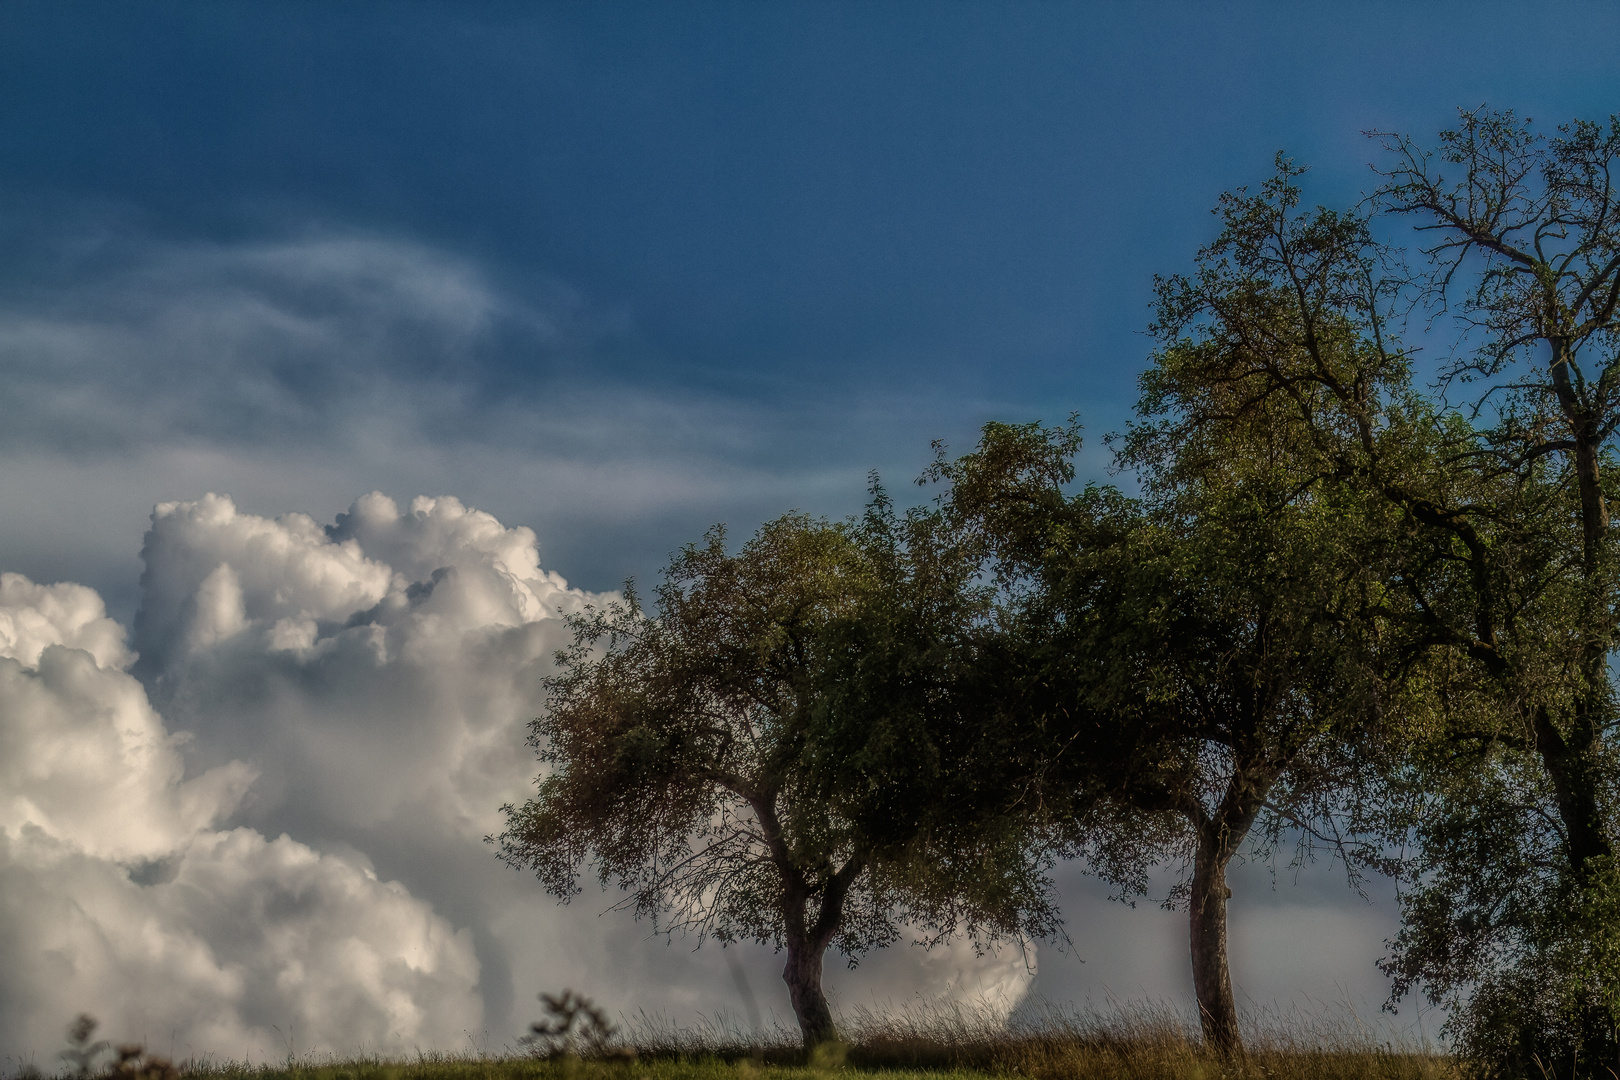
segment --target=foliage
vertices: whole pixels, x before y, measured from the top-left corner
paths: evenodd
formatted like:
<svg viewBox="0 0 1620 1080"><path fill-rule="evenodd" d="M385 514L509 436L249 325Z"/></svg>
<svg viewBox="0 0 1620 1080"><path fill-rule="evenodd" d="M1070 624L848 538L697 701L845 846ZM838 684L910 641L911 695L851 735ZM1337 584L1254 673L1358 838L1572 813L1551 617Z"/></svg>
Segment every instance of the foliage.
<svg viewBox="0 0 1620 1080"><path fill-rule="evenodd" d="M895 942L908 921L939 937L961 926L979 937L1046 929L1050 920L1041 871L997 838L1001 796L971 776L982 728L957 708L950 686L970 665L972 629L985 611L966 564L937 541L925 514L897 519L880 491L864 520L837 524L793 514L768 523L734 555L721 528L675 555L656 592L657 617L649 618L636 597L574 616L575 644L563 653L531 741L546 764L535 800L507 811L501 856L534 871L556 897L573 897L581 864L593 862L600 882L626 892L625 906L671 930L772 943L787 953L786 979L808 1044L837 1038L820 984L821 956L829 944L850 957Z"/></svg>
<svg viewBox="0 0 1620 1080"><path fill-rule="evenodd" d="M1296 168L1279 158L1277 175L1257 193L1235 192L1221 201L1222 235L1200 254L1197 275L1161 281L1158 333L1170 346L1144 380L1147 404L1164 410L1159 426L1134 430L1126 442L1169 434L1183 465L1168 480L1231 455L1264 460L1267 446L1315 486L1383 523L1362 555L1369 581L1363 618L1392 745L1379 801L1385 838L1416 851L1405 871L1404 928L1385 964L1399 996L1417 987L1452 1006L1455 1033L1480 1061L1515 1075L1543 1063L1609 1055L1615 1024L1600 955L1615 798L1614 707L1608 660L1620 623L1607 504L1614 494L1609 442L1620 419L1615 313L1620 293L1620 230L1608 174L1620 145L1613 127L1576 122L1547 140L1510 113L1471 112L1430 151L1405 138L1385 138L1392 161L1379 194L1354 214L1301 210ZM1423 396L1408 383L1410 360L1396 331L1409 304L1460 320L1456 350L1440 367L1440 396ZM1375 244L1371 225L1409 214L1426 243L1427 268L1412 275L1398 252ZM1476 395L1459 408L1444 395L1467 387Z"/></svg>
<svg viewBox="0 0 1620 1080"><path fill-rule="evenodd" d="M1195 987L1212 1043L1237 1049L1237 1016L1225 961L1225 866L1248 838L1274 841L1290 830L1329 844L1351 870L1381 861L1369 792L1386 751L1383 687L1377 669L1390 561L1399 543L1399 515L1379 493L1344 482L1399 429L1411 428L1406 362L1389 339L1378 305L1389 297L1364 217L1327 212L1299 215L1298 169L1280 159L1277 174L1253 198L1242 191L1222 198L1223 233L1199 255L1198 274L1158 281L1157 354L1143 379L1138 422L1112 442L1115 468L1132 471L1143 487L1140 499L1095 485L1068 496L1078 429L988 425L978 448L954 462L939 457L929 477L950 482L944 513L988 561L1038 676L1017 723L1033 738L1047 802L1074 852L1128 894L1143 890L1149 868L1165 859L1183 862L1185 874L1173 895L1191 909Z"/></svg>
<svg viewBox="0 0 1620 1080"><path fill-rule="evenodd" d="M1620 558L1610 520L1620 419L1620 123L1573 122L1546 136L1510 112L1469 111L1430 148L1387 134L1380 190L1349 212L1304 206L1301 169L1279 155L1270 180L1220 198L1220 230L1189 274L1158 279L1153 355L1134 424L1110 444L1141 493L1073 484L1079 426L989 424L972 453L937 459L926 477L949 485L936 509L897 516L879 490L865 519L838 524L792 515L769 524L734 556L719 531L674 558L648 618L636 599L582 614L533 740L547 766L535 801L509 811L501 851L566 900L584 863L664 928L777 944L807 1043L836 1034L820 987L820 954L831 944L852 958L918 927L924 936L1061 934L1046 873L1055 858L1078 855L1128 897L1141 893L1154 864L1181 859L1205 1039L1227 1054L1241 1045L1225 961L1225 866L1241 846L1304 835L1303 858L1325 843L1355 875L1370 866L1400 875L1404 924L1383 963L1397 1000L1414 991L1449 1006L1457 1044L1486 1075L1620 1068L1620 871L1615 870L1620 768L1612 655L1620 639ZM1431 393L1414 385L1411 316L1431 318L1414 341L1457 330ZM1380 237L1404 219L1420 237L1418 267Z"/></svg>
<svg viewBox="0 0 1620 1080"><path fill-rule="evenodd" d="M977 449L955 462L939 461L933 475L951 482L944 511L969 537L977 537L1004 589L1013 634L1032 671L1009 727L1025 740L1021 753L1039 782L1053 837L1130 895L1145 890L1149 868L1166 860L1182 862L1186 873L1173 895L1191 909L1195 986L1210 1041L1227 1052L1238 1049L1237 1015L1225 958L1225 867L1258 824L1262 837L1304 827L1344 848L1364 827L1347 792L1364 784L1370 756L1378 742L1376 696L1359 641L1370 591L1362 549L1370 544L1364 502L1316 480L1267 425L1269 445L1229 440L1220 453L1206 453L1202 438L1182 438L1167 421L1161 391L1147 397L1150 421L1124 442L1118 461L1143 472L1147 494L1137 501L1095 486L1068 497L1061 489L1075 441L1071 430L990 425ZM1160 370L1174 366L1196 344L1176 342L1160 360Z"/></svg>
<svg viewBox="0 0 1620 1080"><path fill-rule="evenodd" d="M1617 782L1614 691L1609 664L1620 628L1620 592L1608 504L1616 495L1611 441L1620 419L1620 206L1610 178L1620 150L1617 126L1576 120L1548 138L1513 113L1470 111L1429 150L1404 137L1386 140L1393 161L1378 199L1386 212L1415 217L1431 267L1418 281L1434 310L1455 312L1462 331L1458 352L1442 367L1443 385L1473 385L1477 452L1468 469L1493 496L1475 504L1489 531L1469 557L1477 566L1473 608L1487 617L1472 649L1491 684L1488 709L1468 708L1469 723L1447 729L1444 744L1417 757L1418 783L1445 790L1448 800L1414 799L1426 813L1415 825L1423 856L1391 966L1400 988L1421 980L1430 996L1469 1001L1458 1022L1462 1042L1503 1075L1529 1075L1542 1068L1620 1065L1610 943L1620 931L1612 898Z"/></svg>
<svg viewBox="0 0 1620 1080"><path fill-rule="evenodd" d="M604 1011L589 999L566 988L561 995L540 994L539 998L550 1018L531 1024L531 1033L519 1041L541 1058L565 1057L603 1059L621 1059L635 1056L633 1051L615 1044L618 1029L608 1019Z"/></svg>
<svg viewBox="0 0 1620 1080"><path fill-rule="evenodd" d="M110 1080L177 1080L179 1073L168 1059L148 1054L141 1043L119 1044L115 1049L109 1041L92 1039L100 1021L87 1013L81 1013L68 1028L68 1047L58 1055L72 1067L72 1076L79 1078L104 1077ZM105 1068L96 1069L96 1063L106 1055L110 1055Z"/></svg>
<svg viewBox="0 0 1620 1080"><path fill-rule="evenodd" d="M1406 138L1385 140L1394 161L1377 196L1350 213L1302 206L1299 168L1281 157L1266 184L1221 197L1221 234L1199 253L1195 274L1159 279L1154 362L1142 379L1141 420L1115 442L1117 463L1141 480L1140 502L1100 488L1065 497L1077 431L991 425L975 453L934 466L965 535L987 556L1027 638L1039 641L1048 697L1024 702L1037 738L1066 754L1069 770L1043 768L1049 809L1066 783L1083 850L1102 873L1135 888L1151 862L1194 845L1219 805L1237 842L1253 820L1272 838L1291 827L1332 844L1350 863L1394 868L1383 853L1410 841L1416 856L1403 865L1405 926L1385 964L1398 997L1417 987L1452 1008L1456 1034L1483 1062L1612 1058L1617 1021L1604 962L1617 769L1610 660L1620 620L1608 502L1615 494L1609 441L1620 424L1620 208L1609 178L1620 144L1615 127L1578 122L1545 139L1511 114L1478 110L1428 152ZM1461 318L1457 351L1441 366L1442 391L1472 384L1479 393L1464 409L1415 389L1401 332L1406 312L1421 304ZM1374 241L1374 225L1412 215L1430 265L1414 275L1399 251ZM1223 994L1198 976L1200 852L1190 856L1197 996L1206 1009ZM1192 829L1179 833L1163 815L1180 812ZM1215 909L1224 886L1206 882ZM1125 809L1098 815L1097 799Z"/></svg>

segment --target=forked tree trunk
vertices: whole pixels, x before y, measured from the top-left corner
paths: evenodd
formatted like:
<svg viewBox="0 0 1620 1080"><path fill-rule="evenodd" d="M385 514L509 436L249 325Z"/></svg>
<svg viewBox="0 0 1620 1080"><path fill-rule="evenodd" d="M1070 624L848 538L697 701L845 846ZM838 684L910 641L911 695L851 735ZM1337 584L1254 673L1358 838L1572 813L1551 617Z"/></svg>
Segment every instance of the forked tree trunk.
<svg viewBox="0 0 1620 1080"><path fill-rule="evenodd" d="M822 984L823 957L843 921L845 900L853 884L865 870L865 856L856 853L820 885L819 891L808 882L790 853L775 807L775 793L750 797L770 848L772 860L781 876L780 913L783 924L783 942L788 958L782 973L807 1051L840 1040Z"/></svg>
<svg viewBox="0 0 1620 1080"><path fill-rule="evenodd" d="M827 944L789 938L786 944L787 961L782 973L789 991L791 1003L800 1026L804 1044L807 1050L813 1050L820 1045L838 1041L839 1037L829 1004L822 985L823 961Z"/></svg>

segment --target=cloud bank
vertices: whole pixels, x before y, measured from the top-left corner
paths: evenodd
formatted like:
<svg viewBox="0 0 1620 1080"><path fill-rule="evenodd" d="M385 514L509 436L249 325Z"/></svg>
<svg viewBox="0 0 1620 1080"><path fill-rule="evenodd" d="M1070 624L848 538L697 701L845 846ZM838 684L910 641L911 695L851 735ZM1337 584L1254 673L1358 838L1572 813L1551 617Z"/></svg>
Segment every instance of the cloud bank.
<svg viewBox="0 0 1620 1080"><path fill-rule="evenodd" d="M769 1015L791 1019L770 951L666 943L592 893L560 909L530 880L498 864L482 837L500 828L499 804L525 797L537 766L523 739L570 610L601 600L540 566L534 534L447 498L416 498L407 507L372 492L327 526L298 513L271 519L243 512L224 495L157 506L143 548L142 598L131 644L91 589L0 575L0 927L0 1056L49 1065L67 1019L87 1009L117 1038L143 1038L157 1052L264 1060L288 1053L500 1048L523 1030L536 991L577 987L615 1009L685 1017L743 1012L739 974ZM1013 1007L1032 977L1021 955L978 956L962 947L899 951L833 984L878 1000L944 993Z"/></svg>
<svg viewBox="0 0 1620 1080"><path fill-rule="evenodd" d="M397 884L380 881L364 863L246 828L221 829L255 779L253 768L235 759L187 777L180 737L170 732L131 673L122 629L105 617L99 597L79 585L41 586L9 573L0 576L0 947L8 959L0 976L0 1045L13 1060L27 1060L59 1046L64 1018L86 1008L105 1018L109 1030L181 1052L266 1057L295 1036L315 1044L356 1042L380 1047L449 1041L482 1020L472 939Z"/></svg>

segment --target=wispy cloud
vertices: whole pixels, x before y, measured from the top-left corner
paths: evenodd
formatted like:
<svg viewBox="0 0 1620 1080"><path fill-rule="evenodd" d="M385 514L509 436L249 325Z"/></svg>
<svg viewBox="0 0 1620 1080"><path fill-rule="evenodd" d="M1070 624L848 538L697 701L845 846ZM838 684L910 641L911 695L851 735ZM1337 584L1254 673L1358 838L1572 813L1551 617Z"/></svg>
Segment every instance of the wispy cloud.
<svg viewBox="0 0 1620 1080"><path fill-rule="evenodd" d="M134 264L87 276L56 295L0 302L0 350L11 376L4 407L5 446L88 453L137 449L189 440L218 445L278 446L311 441L340 447L377 423L422 427L473 397L499 313L497 299L474 268L440 253L397 241L352 238L240 245L148 245ZM558 331L541 316L527 312L518 322L537 349L555 345Z"/></svg>
<svg viewBox="0 0 1620 1080"><path fill-rule="evenodd" d="M807 370L740 386L692 378L702 358L677 361L638 335L633 317L553 280L516 282L467 257L399 237L330 233L232 242L169 241L121 228L32 243L32 257L51 272L0 281L0 361L8 374L0 402L0 497L19 510L0 524L13 567L40 578L73 577L100 588L124 618L133 612L131 553L152 504L221 489L264 511L297 505L331 514L361 489L448 490L536 528L550 561L599 586L652 576L671 550L717 520L743 528L793 507L841 515L859 509L868 470L879 467L902 489L926 461L928 440L943 435L964 443L991 412L983 403L946 398L943 389L825 384Z"/></svg>

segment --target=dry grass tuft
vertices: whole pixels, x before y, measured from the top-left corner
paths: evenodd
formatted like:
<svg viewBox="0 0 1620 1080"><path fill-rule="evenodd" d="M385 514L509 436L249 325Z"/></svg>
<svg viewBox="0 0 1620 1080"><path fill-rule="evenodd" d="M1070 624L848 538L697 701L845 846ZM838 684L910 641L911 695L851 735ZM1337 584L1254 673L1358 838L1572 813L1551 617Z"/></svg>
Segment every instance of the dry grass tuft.
<svg viewBox="0 0 1620 1080"><path fill-rule="evenodd" d="M1247 1025L1245 1054L1226 1059L1205 1049L1195 1021L1172 1006L1160 1003L1111 1004L1104 1008L1022 1010L1011 1022L952 1003L920 1003L883 1014L858 1009L846 1018L850 1064L875 1069L961 1070L1053 1080L1096 1077L1124 1080L1368 1080L1431 1080L1458 1075L1452 1059L1416 1047L1376 1041L1362 1024L1301 1015L1260 1019Z"/></svg>

